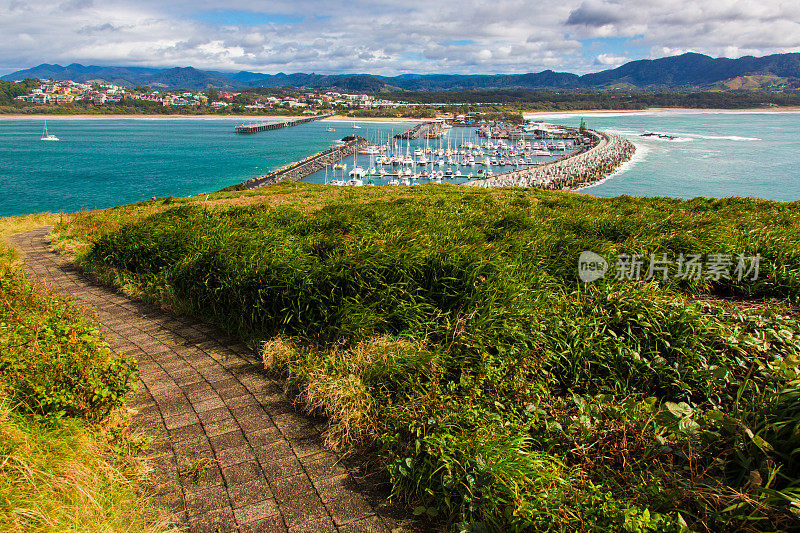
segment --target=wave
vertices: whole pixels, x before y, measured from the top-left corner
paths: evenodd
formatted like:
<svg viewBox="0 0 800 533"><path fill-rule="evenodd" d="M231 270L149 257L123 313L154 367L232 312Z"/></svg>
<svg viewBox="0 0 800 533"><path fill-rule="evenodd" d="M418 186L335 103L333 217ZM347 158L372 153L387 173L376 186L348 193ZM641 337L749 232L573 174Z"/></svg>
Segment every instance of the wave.
<svg viewBox="0 0 800 533"><path fill-rule="evenodd" d="M578 191L582 191L602 184L609 180L626 172L645 160L650 149L651 148L641 143L632 141L636 148L636 150L630 160L629 160L624 163L612 173L601 180L579 188Z"/></svg>
<svg viewBox="0 0 800 533"><path fill-rule="evenodd" d="M674 136L671 138L663 138L655 136L642 137L641 132L640 131L624 130L608 128L602 128L603 131L617 135L622 135L628 137L632 137L638 140L643 140L645 139L654 141L671 142L690 142L695 140L689 137L679 136Z"/></svg>
<svg viewBox="0 0 800 533"><path fill-rule="evenodd" d="M675 132L677 133L666 133L674 138L662 138L655 135L645 138L649 140L672 142L690 142L697 139L708 140L726 140L742 142L759 141L763 139L754 137L715 135L705 135L699 134ZM637 131L623 129L603 128L603 131L614 134L635 137L641 137L641 133Z"/></svg>
<svg viewBox="0 0 800 533"><path fill-rule="evenodd" d="M763 139L753 137L731 136L699 135L701 134L680 134L693 138L711 140L720 140L743 141L760 141Z"/></svg>

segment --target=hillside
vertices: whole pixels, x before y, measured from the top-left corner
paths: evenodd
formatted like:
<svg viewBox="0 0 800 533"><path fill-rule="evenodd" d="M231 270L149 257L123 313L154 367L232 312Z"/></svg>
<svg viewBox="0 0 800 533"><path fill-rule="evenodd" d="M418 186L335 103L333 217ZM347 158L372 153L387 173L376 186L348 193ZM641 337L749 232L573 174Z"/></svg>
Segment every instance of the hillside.
<svg viewBox="0 0 800 533"><path fill-rule="evenodd" d="M579 76L575 74L546 70L539 73L484 75L407 74L391 77L362 74L332 75L299 73L289 74L265 74L243 71L236 73L203 71L191 67L164 69L129 67L86 66L75 64L65 66L45 64L3 76L2 80L19 80L30 78L83 81L103 79L116 84L132 86L148 85L170 89L181 88L197 90L213 87L235 90L254 87L290 87L338 90L356 92L379 92L389 87L412 91L444 91L506 89L602 89L610 88L643 89L681 89L714 88L727 90L726 80L750 76L774 76L786 80L781 84L763 86L768 89L795 89L800 79L800 53L771 55L758 58L747 56L736 59L715 58L695 53L687 53L682 55L651 60L632 61L617 68Z"/></svg>
<svg viewBox="0 0 800 533"><path fill-rule="evenodd" d="M81 246L84 265L142 297L216 323L260 348L267 372L281 379L298 407L329 419L324 438L332 448L367 453L391 480L394 495L416 513L467 531L771 531L792 529L800 502L797 418L799 412L800 332L795 304L800 296L800 221L796 205L748 199L599 199L582 195L515 189L478 190L436 185L405 189L376 187L357 190L291 183L251 191L216 193L202 199L160 199L104 211L77 213L56 228L62 245ZM759 275L709 276L680 279L674 265L652 282L610 275L589 285L578 280L578 255L589 249L616 264L618 254L702 254L761 255Z"/></svg>

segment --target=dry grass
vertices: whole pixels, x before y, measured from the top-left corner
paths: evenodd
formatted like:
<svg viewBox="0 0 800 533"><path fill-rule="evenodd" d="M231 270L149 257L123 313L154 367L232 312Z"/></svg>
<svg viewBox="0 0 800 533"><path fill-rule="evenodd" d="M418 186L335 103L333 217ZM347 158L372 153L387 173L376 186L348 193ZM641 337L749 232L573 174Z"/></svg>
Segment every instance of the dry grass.
<svg viewBox="0 0 800 533"><path fill-rule="evenodd" d="M48 428L14 416L5 404L0 409L0 530L9 533L51 532L139 532L148 533L175 531L169 524L169 518L165 513L154 512L152 504L136 491L135 484L143 473L141 464L132 459L121 459L111 452L109 445L95 438L80 425L73 422L64 422Z"/></svg>
<svg viewBox="0 0 800 533"><path fill-rule="evenodd" d="M61 220L61 215L46 213L41 214L37 214L7 217L0 217L0 253L8 253L13 259L16 254L9 237L14 234L32 230L44 226L55 224Z"/></svg>
<svg viewBox="0 0 800 533"><path fill-rule="evenodd" d="M395 360L406 357L409 352L422 352L421 347L410 342L383 337L374 338L359 343L350 349L333 349L325 351L300 350L290 338L278 336L262 344L262 355L266 369L284 377L291 390L297 394L295 402L309 413L326 417L330 420L325 436L326 445L337 450L353 450L380 436L382 426L375 400L370 391L372 378L381 371L396 366Z"/></svg>

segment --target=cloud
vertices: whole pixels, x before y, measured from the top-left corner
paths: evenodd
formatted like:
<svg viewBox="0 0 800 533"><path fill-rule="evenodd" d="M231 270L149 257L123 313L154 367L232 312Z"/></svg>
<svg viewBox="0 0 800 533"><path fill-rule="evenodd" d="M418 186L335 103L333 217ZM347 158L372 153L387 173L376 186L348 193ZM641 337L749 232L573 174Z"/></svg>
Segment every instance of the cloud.
<svg viewBox="0 0 800 533"><path fill-rule="evenodd" d="M616 55L608 53L604 53L596 56L595 60L595 64L605 66L612 66L616 67L630 61L629 57L622 55Z"/></svg>
<svg viewBox="0 0 800 533"><path fill-rule="evenodd" d="M579 72L593 71L648 54L656 58L674 51L690 50L713 55L759 55L800 50L800 3L770 0L683 0L643 2L636 0L567 0L538 4L523 0L441 0L435 3L421 0L330 0L324 3L313 0L157 0L67 0L59 3L46 0L0 1L0 33L6 37L0 43L0 72L46 62L162 66L191 65L202 69L338 73L365 72L388 75L408 72L495 73L523 73L546 69ZM637 51L627 50L621 42L636 37ZM590 51L581 44L587 40L595 40Z"/></svg>
<svg viewBox="0 0 800 533"><path fill-rule="evenodd" d="M624 21L625 17L621 11L619 4L592 1L590 2L585 2L576 9L571 12L566 22L567 25L580 25L592 27L602 27L607 25Z"/></svg>

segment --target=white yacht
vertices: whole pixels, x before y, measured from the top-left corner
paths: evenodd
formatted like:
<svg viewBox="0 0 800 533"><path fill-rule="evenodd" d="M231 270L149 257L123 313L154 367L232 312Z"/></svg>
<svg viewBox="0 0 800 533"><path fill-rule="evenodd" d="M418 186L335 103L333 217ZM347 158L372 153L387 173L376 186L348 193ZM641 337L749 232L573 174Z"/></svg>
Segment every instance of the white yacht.
<svg viewBox="0 0 800 533"><path fill-rule="evenodd" d="M59 138L52 134L48 134L46 122L46 120L45 119L44 127L41 139L41 141L59 141Z"/></svg>
<svg viewBox="0 0 800 533"><path fill-rule="evenodd" d="M359 179L363 178L366 174L366 171L361 167L355 166L348 174L348 176L354 179Z"/></svg>

